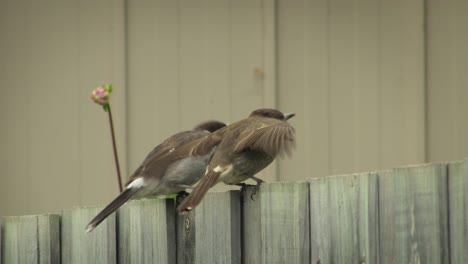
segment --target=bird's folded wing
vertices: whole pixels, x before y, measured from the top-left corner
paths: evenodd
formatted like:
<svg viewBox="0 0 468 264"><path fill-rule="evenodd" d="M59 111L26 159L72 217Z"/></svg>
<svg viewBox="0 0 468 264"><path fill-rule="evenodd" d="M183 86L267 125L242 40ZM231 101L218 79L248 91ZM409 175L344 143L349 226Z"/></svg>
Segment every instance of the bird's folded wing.
<svg viewBox="0 0 468 264"><path fill-rule="evenodd" d="M283 156L283 154L291 155L291 149L295 147L295 130L289 123L282 121L278 121L276 122L260 123L257 128L243 132L240 136L239 142L235 145L234 150L235 153L239 153L247 149L251 149L265 152L274 157L277 153Z"/></svg>
<svg viewBox="0 0 468 264"><path fill-rule="evenodd" d="M184 131L176 134L167 139L160 144L151 151L144 160L142 165L145 166L148 164L164 158L169 154L175 149L196 139L201 136L194 135L192 131Z"/></svg>
<svg viewBox="0 0 468 264"><path fill-rule="evenodd" d="M196 133L192 131L185 131L176 134L167 139L153 149L147 156L143 162L135 172L131 176L128 181L126 185L130 183L143 172L150 170L152 175L156 177L159 175L163 175L166 168L165 164L169 164L171 161L175 161L188 156L187 151L184 152L184 148L190 150L195 140L200 138L200 134Z"/></svg>

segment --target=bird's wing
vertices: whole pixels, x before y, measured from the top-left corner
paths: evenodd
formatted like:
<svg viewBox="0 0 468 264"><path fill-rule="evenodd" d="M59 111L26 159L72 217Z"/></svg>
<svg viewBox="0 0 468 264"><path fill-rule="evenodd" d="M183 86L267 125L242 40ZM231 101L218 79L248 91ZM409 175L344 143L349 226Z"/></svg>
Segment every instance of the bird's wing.
<svg viewBox="0 0 468 264"><path fill-rule="evenodd" d="M246 149L250 149L254 150L263 151L274 157L277 154L283 155L284 154L291 155L291 149L295 147L295 130L288 122L271 119L268 120L259 122L254 129L249 129L241 133L239 143L238 141L234 148L234 153L239 153Z"/></svg>
<svg viewBox="0 0 468 264"><path fill-rule="evenodd" d="M204 137L208 133L201 131L184 131L176 134L167 139L157 146L148 154L143 162L131 176L129 180L126 185L129 184L143 172L146 170L151 170L151 175L163 175L163 174L167 166L161 166L161 164L174 160L174 161L185 157L188 154L180 152L179 148L197 139Z"/></svg>
<svg viewBox="0 0 468 264"><path fill-rule="evenodd" d="M201 137L207 134L207 132L197 131L184 131L176 134L167 139L153 149L147 156L143 162L143 166L155 161L163 158L181 146Z"/></svg>
<svg viewBox="0 0 468 264"><path fill-rule="evenodd" d="M206 136L193 141L189 144L184 145L184 146L179 150L184 152L187 151L191 154L189 155L197 156L204 155L208 153L216 146L221 142L224 134L225 129L221 129Z"/></svg>

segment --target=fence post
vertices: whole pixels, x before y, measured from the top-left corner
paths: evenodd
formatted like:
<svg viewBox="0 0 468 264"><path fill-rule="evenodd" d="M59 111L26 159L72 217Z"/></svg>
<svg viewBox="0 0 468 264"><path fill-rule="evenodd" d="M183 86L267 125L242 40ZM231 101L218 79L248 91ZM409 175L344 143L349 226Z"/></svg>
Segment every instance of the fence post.
<svg viewBox="0 0 468 264"><path fill-rule="evenodd" d="M3 230L1 235L0 263L60 263L60 242L59 215L48 214L50 215L17 216L11 217L1 217L0 222Z"/></svg>
<svg viewBox="0 0 468 264"><path fill-rule="evenodd" d="M75 208L62 211L61 231L62 253L62 263L116 263L117 259L116 252L116 219L115 214L112 214L90 233L85 233L86 226L91 219L98 214L103 207L77 207Z"/></svg>
<svg viewBox="0 0 468 264"><path fill-rule="evenodd" d="M119 263L176 263L175 222L175 216L174 199L143 199L128 202L119 209L118 214L118 247Z"/></svg>
<svg viewBox="0 0 468 264"><path fill-rule="evenodd" d="M449 176L449 214L450 235L449 233L450 241L450 257L451 263L468 263L468 205L468 160L450 163L448 172Z"/></svg>
<svg viewBox="0 0 468 264"><path fill-rule="evenodd" d="M230 191L228 192L218 192L208 193L200 205L187 215L181 216L177 215L177 263L198 263L202 264L207 263L241 263L241 217L239 191Z"/></svg>
<svg viewBox="0 0 468 264"><path fill-rule="evenodd" d="M263 183L257 194L253 196L255 200L251 200L252 188L247 189L243 197L243 232L242 243L243 263L310 263L309 194L309 186L307 182L298 182L294 183Z"/></svg>
<svg viewBox="0 0 468 264"><path fill-rule="evenodd" d="M447 167L442 164L430 164L419 166L399 168L379 173L379 187L380 263L449 263L448 234L448 226Z"/></svg>
<svg viewBox="0 0 468 264"><path fill-rule="evenodd" d="M377 173L364 173L359 174L326 177L326 178L310 179L310 210L311 232L311 263L379 263L379 250L377 194Z"/></svg>

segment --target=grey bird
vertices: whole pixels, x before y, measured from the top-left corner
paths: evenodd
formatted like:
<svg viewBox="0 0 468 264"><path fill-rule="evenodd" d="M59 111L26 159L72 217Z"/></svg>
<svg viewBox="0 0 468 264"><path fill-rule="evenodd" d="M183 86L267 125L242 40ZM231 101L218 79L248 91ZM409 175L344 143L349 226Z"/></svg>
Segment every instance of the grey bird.
<svg viewBox="0 0 468 264"><path fill-rule="evenodd" d="M255 180L258 187L263 181L255 177L254 175L269 165L279 153L281 155L285 153L290 156L291 150L295 145L295 129L286 121L296 114L286 114L274 109L259 109L252 112L248 118L229 125L194 143L195 147L192 146L192 152L196 154L199 150L202 153L216 145L216 150L206 170L205 174L190 194L181 203L178 207L179 213L183 214L193 209L200 203L204 196L210 188L219 182L223 182L227 184L238 184L250 178Z"/></svg>
<svg viewBox="0 0 468 264"><path fill-rule="evenodd" d="M170 137L154 148L147 156L139 167L132 175L126 185L126 189L100 212L97 216L92 219L85 229L87 233L93 230L106 218L115 211L128 200L151 196L170 195L182 192L197 182L204 174L207 165L213 155L215 146L210 149L206 148L204 152L191 153L190 147L183 148L187 151L179 151L179 148L185 145L190 145L194 140L207 137L213 132L227 125L218 121L208 121L198 125L192 130L180 132Z"/></svg>

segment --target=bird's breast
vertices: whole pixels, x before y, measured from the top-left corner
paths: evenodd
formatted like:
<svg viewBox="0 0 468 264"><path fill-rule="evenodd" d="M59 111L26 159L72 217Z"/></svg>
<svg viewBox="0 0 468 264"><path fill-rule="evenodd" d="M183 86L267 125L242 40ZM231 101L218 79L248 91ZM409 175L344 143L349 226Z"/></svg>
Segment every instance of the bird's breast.
<svg viewBox="0 0 468 264"><path fill-rule="evenodd" d="M180 161L175 162L169 166L163 178L163 180L169 183L179 183L187 185L192 185L198 181L204 174L209 161L212 154L200 156L193 156L179 160Z"/></svg>
<svg viewBox="0 0 468 264"><path fill-rule="evenodd" d="M233 170L230 174L222 175L219 180L227 184L233 184L242 182L246 180L249 176L253 176L260 171L269 165L275 158L263 152L251 150L247 150L233 157L232 162L233 166Z"/></svg>

